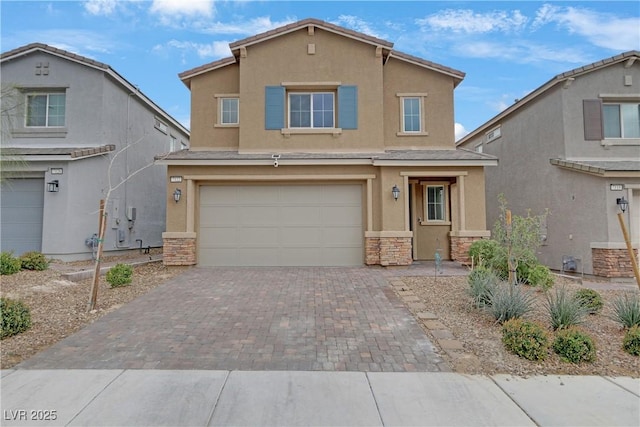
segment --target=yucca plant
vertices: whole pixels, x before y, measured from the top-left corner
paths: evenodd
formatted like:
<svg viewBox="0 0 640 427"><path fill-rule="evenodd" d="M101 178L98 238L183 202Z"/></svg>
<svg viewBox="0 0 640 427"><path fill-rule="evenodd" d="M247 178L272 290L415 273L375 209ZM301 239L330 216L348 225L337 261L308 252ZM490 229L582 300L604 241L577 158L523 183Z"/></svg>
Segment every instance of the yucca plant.
<svg viewBox="0 0 640 427"><path fill-rule="evenodd" d="M626 294L617 298L612 302L613 310L612 318L626 328L630 328L635 325L640 326L640 296L636 293L626 293Z"/></svg>
<svg viewBox="0 0 640 427"><path fill-rule="evenodd" d="M555 296L552 296L550 292L546 294L546 306L550 319L553 330L563 329L580 324L585 315L588 314L588 309L581 304L580 300L569 294L564 286L555 289Z"/></svg>
<svg viewBox="0 0 640 427"><path fill-rule="evenodd" d="M498 323L503 323L511 319L519 318L533 310L535 302L535 297L533 293L524 289L523 285L515 285L504 284L497 286L492 296L491 303L489 310Z"/></svg>
<svg viewBox="0 0 640 427"><path fill-rule="evenodd" d="M482 266L476 268L471 271L468 277L469 285L468 293L473 299L474 307L479 308L485 307L491 305L492 296L499 282L497 275L490 269Z"/></svg>

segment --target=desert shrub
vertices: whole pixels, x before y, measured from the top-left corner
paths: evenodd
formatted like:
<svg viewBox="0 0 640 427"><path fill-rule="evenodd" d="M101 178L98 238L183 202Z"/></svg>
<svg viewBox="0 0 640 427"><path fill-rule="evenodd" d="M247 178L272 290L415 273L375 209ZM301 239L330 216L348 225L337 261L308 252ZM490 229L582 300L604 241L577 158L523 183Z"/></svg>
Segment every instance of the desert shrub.
<svg viewBox="0 0 640 427"><path fill-rule="evenodd" d="M640 326L640 295L631 293L627 293L623 296L620 296L612 301L613 311L612 319L629 329L634 326Z"/></svg>
<svg viewBox="0 0 640 427"><path fill-rule="evenodd" d="M537 263L527 269L526 282L532 286L540 287L546 290L551 288L553 286L554 280L550 270L548 267Z"/></svg>
<svg viewBox="0 0 640 427"><path fill-rule="evenodd" d="M491 305L492 296L497 286L499 279L495 273L491 269L481 266L473 269L468 276L469 285L470 285L468 292L473 299L475 307L479 308Z"/></svg>
<svg viewBox="0 0 640 427"><path fill-rule="evenodd" d="M596 291L592 289L584 288L579 290L574 294L574 298L586 309L588 313L593 314L600 312L604 304L604 303L600 294Z"/></svg>
<svg viewBox="0 0 640 427"><path fill-rule="evenodd" d="M559 355L562 360L572 363L591 362L595 360L596 352L595 344L590 336L576 328L572 328L564 329L558 332L552 346L554 351Z"/></svg>
<svg viewBox="0 0 640 427"><path fill-rule="evenodd" d="M488 239L482 239L476 241L472 243L469 249L469 256L473 261L474 265L482 265L490 268L492 261L496 256L500 249L499 243L494 240Z"/></svg>
<svg viewBox="0 0 640 427"><path fill-rule="evenodd" d="M514 318L507 321L503 324L502 333L502 341L506 349L519 356L527 359L536 361L545 359L547 355L549 346L549 340L548 335L544 329L538 324Z"/></svg>
<svg viewBox="0 0 640 427"><path fill-rule="evenodd" d="M635 325L637 326L633 326L626 331L623 341L623 349L628 353L636 356L640 356L640 326Z"/></svg>
<svg viewBox="0 0 640 427"><path fill-rule="evenodd" d="M555 290L555 297L548 293L546 295L546 306L550 319L552 328L555 330L568 328L580 324L583 318L589 311L581 304L579 300L569 294L564 286Z"/></svg>
<svg viewBox="0 0 640 427"><path fill-rule="evenodd" d="M498 323L503 323L514 318L518 318L532 311L534 307L535 297L532 292L526 290L521 286L515 286L507 284L497 286L493 293L491 303L489 310Z"/></svg>
<svg viewBox="0 0 640 427"><path fill-rule="evenodd" d="M27 330L31 325L31 318L29 309L23 302L2 297L4 298L0 298L0 339L12 336Z"/></svg>
<svg viewBox="0 0 640 427"><path fill-rule="evenodd" d="M21 265L22 269L40 271L45 270L49 267L49 262L45 256L41 252L35 251L31 251L25 253L20 256Z"/></svg>
<svg viewBox="0 0 640 427"><path fill-rule="evenodd" d="M13 256L13 252L7 252L5 251L0 253L0 275L9 275L17 273L21 270L21 263L20 259Z"/></svg>
<svg viewBox="0 0 640 427"><path fill-rule="evenodd" d="M116 264L107 272L106 277L107 282L113 287L121 287L129 285L132 281L133 268L129 265L125 264Z"/></svg>

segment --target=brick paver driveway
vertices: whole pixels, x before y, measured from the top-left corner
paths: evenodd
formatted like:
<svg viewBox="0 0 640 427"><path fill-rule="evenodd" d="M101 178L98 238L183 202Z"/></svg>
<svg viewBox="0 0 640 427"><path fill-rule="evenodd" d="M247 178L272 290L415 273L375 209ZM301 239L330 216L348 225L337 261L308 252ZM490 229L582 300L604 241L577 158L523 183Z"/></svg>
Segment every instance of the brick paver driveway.
<svg viewBox="0 0 640 427"><path fill-rule="evenodd" d="M363 268L192 268L118 310L107 315L47 350L20 364L18 368L41 369L72 368L260 370L397 371L442 371L450 370L411 314L397 297L380 269Z"/></svg>

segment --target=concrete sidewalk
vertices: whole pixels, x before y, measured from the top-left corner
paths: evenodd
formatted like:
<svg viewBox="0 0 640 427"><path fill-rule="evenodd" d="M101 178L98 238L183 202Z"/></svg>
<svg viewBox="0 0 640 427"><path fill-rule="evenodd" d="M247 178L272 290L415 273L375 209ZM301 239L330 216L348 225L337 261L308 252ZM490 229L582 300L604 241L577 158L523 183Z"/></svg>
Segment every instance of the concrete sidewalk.
<svg viewBox="0 0 640 427"><path fill-rule="evenodd" d="M324 372L300 371L108 370L20 370L2 370L1 397L2 425L152 426L263 425L275 426L330 425L349 426L356 425L471 426L487 425L592 426L636 426L640 424L640 379L587 376L539 376L525 379L506 375L487 376L471 376L449 373Z"/></svg>

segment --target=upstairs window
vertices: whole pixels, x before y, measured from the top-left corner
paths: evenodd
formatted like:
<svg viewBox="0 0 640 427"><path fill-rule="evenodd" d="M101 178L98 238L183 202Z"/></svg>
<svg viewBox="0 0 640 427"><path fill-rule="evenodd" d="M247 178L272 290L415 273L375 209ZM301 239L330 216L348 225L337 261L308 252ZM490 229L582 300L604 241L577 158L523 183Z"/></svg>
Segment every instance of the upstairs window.
<svg viewBox="0 0 640 427"><path fill-rule="evenodd" d="M239 98L221 98L220 103L220 113L221 111L220 123L224 125L235 125L239 123Z"/></svg>
<svg viewBox="0 0 640 427"><path fill-rule="evenodd" d="M330 92L319 92L317 93L289 93L289 127L294 128L334 128L334 94Z"/></svg>
<svg viewBox="0 0 640 427"><path fill-rule="evenodd" d="M640 138L640 103L606 103L602 105L603 123L604 138Z"/></svg>
<svg viewBox="0 0 640 427"><path fill-rule="evenodd" d="M27 100L26 127L65 127L66 99L65 93L34 93L32 94L27 94Z"/></svg>
<svg viewBox="0 0 640 427"><path fill-rule="evenodd" d="M416 97L411 97L402 99L403 112L402 114L403 122L402 126L403 132L409 133L416 132L421 132L421 102L420 98Z"/></svg>

